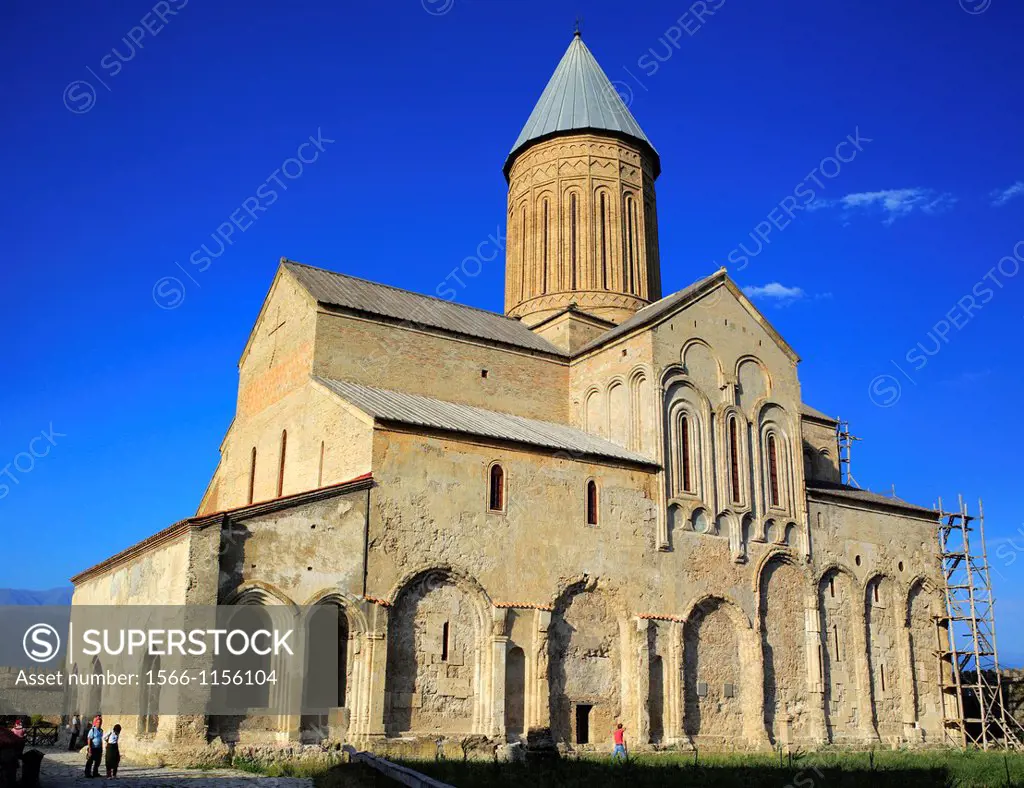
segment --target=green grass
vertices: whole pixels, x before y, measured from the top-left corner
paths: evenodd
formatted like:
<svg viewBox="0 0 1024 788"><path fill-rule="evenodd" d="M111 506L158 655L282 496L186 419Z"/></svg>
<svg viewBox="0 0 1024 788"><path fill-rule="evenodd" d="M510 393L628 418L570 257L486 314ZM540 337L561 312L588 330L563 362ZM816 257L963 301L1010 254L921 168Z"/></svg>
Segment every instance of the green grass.
<svg viewBox="0 0 1024 788"><path fill-rule="evenodd" d="M405 765L461 788L555 788L603 788L607 786L629 786L635 788L696 785L705 786L759 786L781 788L834 788L842 786L877 786L966 788L978 786L1024 786L1024 755L995 752L964 752L951 750L854 752L822 750L793 756L792 763L773 754L700 754L695 765L693 753L656 753L639 755L626 764L612 764L608 756L571 757L547 764L517 764L465 761L403 761Z"/></svg>
<svg viewBox="0 0 1024 788"><path fill-rule="evenodd" d="M347 763L330 765L325 763L300 761L266 764L242 758L233 758L231 768L263 776L313 778L315 788L393 788L397 785L363 764Z"/></svg>

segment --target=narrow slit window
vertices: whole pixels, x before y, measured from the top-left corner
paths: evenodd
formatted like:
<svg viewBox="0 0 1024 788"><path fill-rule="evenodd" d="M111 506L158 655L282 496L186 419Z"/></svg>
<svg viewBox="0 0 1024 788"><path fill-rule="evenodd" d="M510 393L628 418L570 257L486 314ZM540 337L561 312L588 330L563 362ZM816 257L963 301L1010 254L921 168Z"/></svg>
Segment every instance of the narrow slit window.
<svg viewBox="0 0 1024 788"><path fill-rule="evenodd" d="M739 504L741 500L740 489L739 452L737 421L735 417L729 419L729 437L731 472L732 502Z"/></svg>
<svg viewBox="0 0 1024 788"><path fill-rule="evenodd" d="M542 230L543 242L542 258L543 262L542 271L541 294L547 293L548 287L549 247L549 204L547 200L543 201L543 226Z"/></svg>
<svg viewBox="0 0 1024 788"><path fill-rule="evenodd" d="M257 450L255 446L251 449L251 456L248 495L248 502L249 504L253 503L254 499Z"/></svg>
<svg viewBox="0 0 1024 788"><path fill-rule="evenodd" d="M880 667L880 672L881 688L882 692L886 692L885 669L885 664L880 664L879 669Z"/></svg>
<svg viewBox="0 0 1024 788"><path fill-rule="evenodd" d="M491 467L489 482L489 509L492 511L504 511L504 472L500 465L496 464Z"/></svg>
<svg viewBox="0 0 1024 788"><path fill-rule="evenodd" d="M835 597L835 587L834 578L830 578L829 583L830 596L833 598Z"/></svg>
<svg viewBox="0 0 1024 788"><path fill-rule="evenodd" d="M692 481L692 476L690 436L690 423L688 415L681 416L680 429L680 436L682 455L682 474L683 490L688 493L694 492Z"/></svg>
<svg viewBox="0 0 1024 788"><path fill-rule="evenodd" d="M876 582L873 586L873 600L875 604L879 603L879 584Z"/></svg>
<svg viewBox="0 0 1024 788"><path fill-rule="evenodd" d="M320 448L318 468L317 486L322 487L325 450L325 442L322 440Z"/></svg>
<svg viewBox="0 0 1024 788"><path fill-rule="evenodd" d="M770 504L776 507L780 505L780 494L778 468L777 448L775 436L773 434L768 436L767 443L769 474L769 488Z"/></svg>
<svg viewBox="0 0 1024 788"><path fill-rule="evenodd" d="M529 236L527 228L527 210L525 205L522 210L522 217L520 227L520 236L519 240L520 250L520 295L521 299L525 299L528 295L527 290L526 262L526 247L528 242Z"/></svg>
<svg viewBox="0 0 1024 788"><path fill-rule="evenodd" d="M608 270L607 266L608 262L607 257L608 244L607 233L607 220L606 197L603 191L600 196L600 228L602 289L608 289Z"/></svg>
<svg viewBox="0 0 1024 788"><path fill-rule="evenodd" d="M577 199L576 194L570 194L570 289L576 290L577 286L577 251L578 246L577 239Z"/></svg>
<svg viewBox="0 0 1024 788"><path fill-rule="evenodd" d="M624 248L623 273L623 288L626 292L635 293L634 270L634 213L632 196L627 195L624 202L623 219L623 244Z"/></svg>
<svg viewBox="0 0 1024 788"><path fill-rule="evenodd" d="M586 493L587 502L586 505L586 521L588 525L598 525L598 492L596 482L592 480L587 482Z"/></svg>
<svg viewBox="0 0 1024 788"><path fill-rule="evenodd" d="M835 656L836 662L841 661L840 640L837 625L833 625L833 635Z"/></svg>
<svg viewBox="0 0 1024 788"><path fill-rule="evenodd" d="M824 668L823 651L821 645L818 645L818 656L819 678L824 681Z"/></svg>
<svg viewBox="0 0 1024 788"><path fill-rule="evenodd" d="M279 471L277 487L277 497L281 497L283 494L285 468L287 445L287 431L283 429L281 439L279 465Z"/></svg>
<svg viewBox="0 0 1024 788"><path fill-rule="evenodd" d="M446 662L449 658L449 643L450 627L449 622L445 621L442 626L441 651L441 660Z"/></svg>

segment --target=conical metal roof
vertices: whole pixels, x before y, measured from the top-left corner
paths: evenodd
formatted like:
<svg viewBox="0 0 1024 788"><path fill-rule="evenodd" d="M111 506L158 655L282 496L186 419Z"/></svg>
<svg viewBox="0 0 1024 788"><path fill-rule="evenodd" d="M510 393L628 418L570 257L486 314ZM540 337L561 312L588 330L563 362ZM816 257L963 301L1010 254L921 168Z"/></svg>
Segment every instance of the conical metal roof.
<svg viewBox="0 0 1024 788"><path fill-rule="evenodd" d="M504 170L507 175L514 157L532 142L558 134L590 130L609 132L617 136L624 136L643 143L653 153L656 175L661 166L657 152L633 116L616 87L604 72L577 32L554 72L506 159Z"/></svg>

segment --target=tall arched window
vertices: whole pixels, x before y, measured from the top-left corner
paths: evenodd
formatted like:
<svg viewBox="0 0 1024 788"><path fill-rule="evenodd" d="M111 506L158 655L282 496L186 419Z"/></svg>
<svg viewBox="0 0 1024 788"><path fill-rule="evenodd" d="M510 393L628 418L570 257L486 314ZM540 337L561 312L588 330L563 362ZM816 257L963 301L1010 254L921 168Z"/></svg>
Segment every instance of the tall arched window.
<svg viewBox="0 0 1024 788"><path fill-rule="evenodd" d="M632 195L626 195L624 202L623 221L623 237L624 249L623 272L623 284L625 292L635 293L635 265L636 261L635 256L635 202Z"/></svg>
<svg viewBox="0 0 1024 788"><path fill-rule="evenodd" d="M778 465L777 449L775 435L771 433L767 439L768 466L769 478L769 499L770 505L776 507L780 505L780 497Z"/></svg>
<svg viewBox="0 0 1024 788"><path fill-rule="evenodd" d="M277 489L277 497L281 497L283 493L285 467L287 443L287 430L282 430L280 449L279 470Z"/></svg>
<svg viewBox="0 0 1024 788"><path fill-rule="evenodd" d="M578 241L577 234L578 230L577 215L577 197L574 192L570 196L569 215L569 230L570 274L570 289L576 290L578 281L578 263L577 259Z"/></svg>
<svg viewBox="0 0 1024 788"><path fill-rule="evenodd" d="M599 210L600 245L601 287L607 290L609 285L608 280L608 252L609 246L606 195L602 190L599 201L600 205Z"/></svg>
<svg viewBox="0 0 1024 788"><path fill-rule="evenodd" d="M249 476L248 499L248 503L252 504L254 500L257 449L254 445L251 451L250 472Z"/></svg>
<svg viewBox="0 0 1024 788"><path fill-rule="evenodd" d="M691 446L691 425L689 416L684 414L680 420L681 468L682 487L684 492L691 493L695 492L693 484L692 459Z"/></svg>
<svg viewBox="0 0 1024 788"><path fill-rule="evenodd" d="M733 503L741 503L740 474L739 468L740 462L737 418L734 416L729 419L728 427L729 431L729 450L731 489L731 499Z"/></svg>
<svg viewBox="0 0 1024 788"><path fill-rule="evenodd" d="M521 300L525 300L528 296L527 289L527 280L526 271L527 259L526 250L529 237L527 229L527 209L525 203L522 208L519 243L520 259L520 296Z"/></svg>
<svg viewBox="0 0 1024 788"><path fill-rule="evenodd" d="M498 464L491 466L489 477L488 504L489 511L504 511L505 501L505 481L503 468Z"/></svg>
<svg viewBox="0 0 1024 788"><path fill-rule="evenodd" d="M545 294L548 290L549 260L549 202L546 198L543 202L542 219L543 223L542 232L542 270L541 293Z"/></svg>
<svg viewBox="0 0 1024 788"><path fill-rule="evenodd" d="M589 480L586 486L586 523L589 525L598 525L598 490L595 480Z"/></svg>

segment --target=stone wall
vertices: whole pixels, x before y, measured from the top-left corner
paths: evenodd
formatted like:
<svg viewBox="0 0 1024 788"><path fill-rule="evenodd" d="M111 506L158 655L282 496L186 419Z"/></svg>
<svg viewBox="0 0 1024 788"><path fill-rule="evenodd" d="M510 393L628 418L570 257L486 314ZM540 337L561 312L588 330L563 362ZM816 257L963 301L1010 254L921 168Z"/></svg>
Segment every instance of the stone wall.
<svg viewBox="0 0 1024 788"><path fill-rule="evenodd" d="M412 326L401 326L334 313L320 312L317 318L317 338L314 374L386 389L396 390L548 421L566 422L568 414L567 399L568 365L562 358L524 350L500 347L487 342L455 338Z"/></svg>

